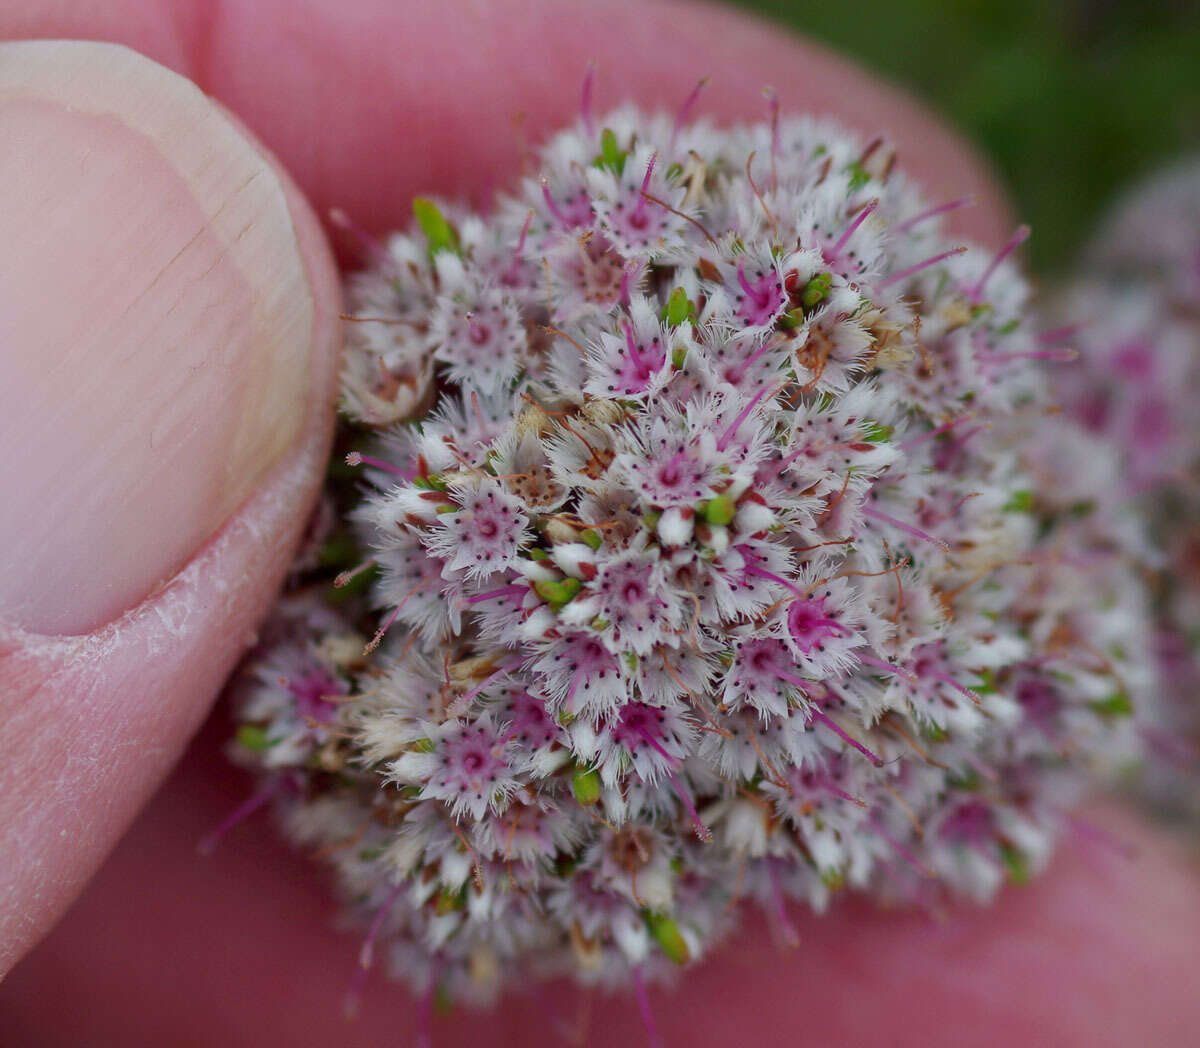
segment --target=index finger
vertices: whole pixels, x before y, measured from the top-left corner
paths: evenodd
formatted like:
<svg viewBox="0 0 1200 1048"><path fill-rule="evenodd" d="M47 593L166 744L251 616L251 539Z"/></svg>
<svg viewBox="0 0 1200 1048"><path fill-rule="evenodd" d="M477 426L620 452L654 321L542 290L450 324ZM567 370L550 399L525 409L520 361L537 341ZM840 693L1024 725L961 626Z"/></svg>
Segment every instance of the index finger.
<svg viewBox="0 0 1200 1048"><path fill-rule="evenodd" d="M951 227L985 243L999 242L1012 224L993 175L972 147L902 91L784 29L717 6L673 0L597 0L587 3L546 4L533 0L445 0L436 4L398 4L388 0L230 0L217 6L201 0L132 0L115 11L106 5L12 4L0 13L0 36L80 36L126 43L194 80L238 115L285 164L321 215L338 206L372 231L408 224L410 197L419 192L479 197L512 179L525 144L577 115L583 73L591 60L597 64L597 106L631 99L652 108L677 108L702 75L712 79L698 110L720 120L756 118L765 114L763 87L774 86L785 108L833 116L868 136L882 134L897 145L901 166L924 184L931 201L975 194L978 206L954 214Z"/></svg>

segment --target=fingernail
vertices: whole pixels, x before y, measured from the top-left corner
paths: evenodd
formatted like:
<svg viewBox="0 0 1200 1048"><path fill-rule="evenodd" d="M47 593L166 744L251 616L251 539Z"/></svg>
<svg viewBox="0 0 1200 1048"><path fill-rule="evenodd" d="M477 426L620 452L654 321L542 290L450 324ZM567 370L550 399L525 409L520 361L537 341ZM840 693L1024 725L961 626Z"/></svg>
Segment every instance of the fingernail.
<svg viewBox="0 0 1200 1048"><path fill-rule="evenodd" d="M127 49L98 43L0 43L0 336L0 615L33 632L80 634L111 621L169 580L256 488L298 437L307 409L315 305L281 184L262 153L191 83Z"/></svg>

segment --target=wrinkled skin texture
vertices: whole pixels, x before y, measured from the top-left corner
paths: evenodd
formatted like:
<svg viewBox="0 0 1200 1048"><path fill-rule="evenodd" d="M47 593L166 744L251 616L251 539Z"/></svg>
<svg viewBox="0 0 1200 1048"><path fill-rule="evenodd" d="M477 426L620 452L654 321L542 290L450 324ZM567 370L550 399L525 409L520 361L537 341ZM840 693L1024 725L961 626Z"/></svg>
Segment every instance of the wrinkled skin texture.
<svg viewBox="0 0 1200 1048"><path fill-rule="evenodd" d="M954 227L986 244L999 244L1013 222L986 169L963 143L898 92L803 42L720 9L678 4L595 3L584 9L526 3L276 2L0 3L0 36L118 40L194 80L261 139L300 187L284 186L314 303L312 387L294 404L299 434L243 504L160 586L151 587L113 624L82 623L83 636L60 641L5 623L0 630L0 726L11 743L0 780L0 966L10 967L54 925L176 762L273 593L315 486L331 419L328 390L338 309L335 277L315 218L335 204L374 231L405 222L410 194L427 188L482 197L518 169L521 136L538 137L573 113L586 60L599 62L598 104L627 92L646 105L676 106L700 74L714 79L703 105L715 116L759 116L765 82L792 108L831 112L867 135L884 130L899 144L901 160L936 200L974 191L979 206L957 213ZM1130 818L1110 812L1097 816L1139 851L1132 861L1083 836L1070 840L1046 878L945 925L848 907L825 919L800 918L801 950L779 954L757 918L676 995L654 994L659 1024L668 1043L781 1043L797 1039L858 1044L1188 1044L1200 1023L1191 957L1200 934L1200 891L1193 858ZM0 987L0 1027L11 1044L402 1044L419 1026L419 1007L374 973L358 1023L346 1027L339 1010L358 942L331 929L325 886L306 858L287 852L260 819L234 832L213 860L197 859L194 845L250 788L218 755L227 724L219 711L69 915ZM577 1016L574 994L554 991L506 1004L497 1016L438 1019L438 1045L563 1043L551 1015ZM596 1003L589 1044L636 1043L644 1035L631 1000ZM8 331L3 354L21 356L20 324ZM136 268L139 260L114 255L100 264ZM28 528L47 527L28 506ZM103 571L101 548L87 570Z"/></svg>

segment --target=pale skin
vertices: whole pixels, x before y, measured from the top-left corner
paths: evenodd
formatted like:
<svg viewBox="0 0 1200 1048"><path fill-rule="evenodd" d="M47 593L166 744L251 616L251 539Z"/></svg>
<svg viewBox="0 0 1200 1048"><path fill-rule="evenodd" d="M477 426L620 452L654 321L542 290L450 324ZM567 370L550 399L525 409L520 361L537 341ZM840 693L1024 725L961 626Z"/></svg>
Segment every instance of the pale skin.
<svg viewBox="0 0 1200 1048"><path fill-rule="evenodd" d="M275 591L318 481L329 436L340 301L324 215L337 205L373 231L405 223L414 192L484 196L518 170L521 145L573 116L586 62L597 60L599 106L623 97L675 108L702 74L713 78L701 107L715 117L760 117L764 84L776 87L786 107L832 113L867 135L886 131L934 200L975 193L976 207L956 213L954 229L998 246L1016 223L984 164L958 137L894 88L804 42L720 8L681 4L256 0L92 5L0 2L0 37L117 40L197 83L222 109L152 62L113 48L0 49L0 238L0 491L0 947L0 1026L5 1044L407 1044L420 1007L374 972L354 1025L341 1018L341 995L353 972L357 941L331 929L327 886L259 820L232 833L212 859L197 858L196 843L251 787L218 752L228 724L219 714L187 747ZM777 947L759 917L672 994L654 993L658 1024L668 1044L1190 1045L1200 1029L1194 953L1200 938L1200 885L1194 855L1130 813L1108 806L1088 815L1138 851L1132 860L1086 833L1071 838L1046 878L942 924L850 904L819 920L797 911L800 949ZM564 1044L557 1025L581 1022L577 996L558 987L481 1017L464 1011L437 1023L437 1044ZM631 1002L596 1002L588 1044L638 1044L644 1035ZM244 206L244 223L222 226Z"/></svg>

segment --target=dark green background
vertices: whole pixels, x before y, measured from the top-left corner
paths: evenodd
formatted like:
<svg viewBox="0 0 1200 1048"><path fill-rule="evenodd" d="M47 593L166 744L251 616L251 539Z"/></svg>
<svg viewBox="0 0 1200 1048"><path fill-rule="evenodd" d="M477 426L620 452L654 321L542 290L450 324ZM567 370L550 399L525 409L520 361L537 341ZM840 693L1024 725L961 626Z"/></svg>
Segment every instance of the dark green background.
<svg viewBox="0 0 1200 1048"><path fill-rule="evenodd" d="M1200 150L1200 0L1145 0L1141 3L1091 0L944 0L916 5L896 0L740 0L740 6L773 18L840 51L915 93L969 136L989 155L1014 195L1021 215L1035 227L1028 256L1042 273L1067 264L1114 194L1123 186L1171 158Z"/></svg>

